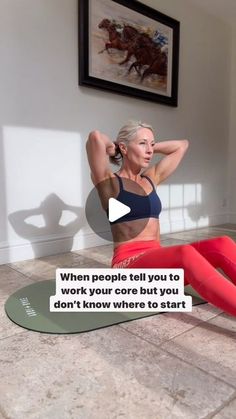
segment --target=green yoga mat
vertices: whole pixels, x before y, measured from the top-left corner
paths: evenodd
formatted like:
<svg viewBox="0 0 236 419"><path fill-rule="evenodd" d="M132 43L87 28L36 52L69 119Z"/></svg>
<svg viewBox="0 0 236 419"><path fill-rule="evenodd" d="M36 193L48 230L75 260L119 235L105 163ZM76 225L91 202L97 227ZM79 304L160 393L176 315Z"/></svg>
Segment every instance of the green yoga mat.
<svg viewBox="0 0 236 419"><path fill-rule="evenodd" d="M55 280L44 280L27 286L17 291L9 297L5 304L5 309L6 313L11 320L18 325L29 330L47 333L65 334L86 332L105 327L129 321L154 315L161 314L157 312L84 312L50 312L49 307L49 300L50 296L55 295L56 284ZM197 305L205 303L192 288L189 286L185 288L185 293L193 296L192 301L193 305Z"/></svg>

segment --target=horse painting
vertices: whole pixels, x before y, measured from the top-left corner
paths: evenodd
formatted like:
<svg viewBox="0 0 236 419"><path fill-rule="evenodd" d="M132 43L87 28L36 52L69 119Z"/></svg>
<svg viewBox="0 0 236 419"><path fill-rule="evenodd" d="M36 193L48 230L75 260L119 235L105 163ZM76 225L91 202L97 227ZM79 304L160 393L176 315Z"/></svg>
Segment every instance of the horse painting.
<svg viewBox="0 0 236 419"><path fill-rule="evenodd" d="M163 43L164 36L161 38L156 36L152 38L146 33L140 31L130 25L117 23L116 21L111 21L108 19L104 19L99 23L98 28L107 31L108 34L109 42L105 42L104 49L100 53L106 51L109 55L111 49L114 49L127 52L125 58L119 62L119 65L123 65L129 63L128 74L134 69L139 76L141 83L146 78L153 74L166 79L168 64L168 54L167 41ZM162 44L157 40L162 39Z"/></svg>

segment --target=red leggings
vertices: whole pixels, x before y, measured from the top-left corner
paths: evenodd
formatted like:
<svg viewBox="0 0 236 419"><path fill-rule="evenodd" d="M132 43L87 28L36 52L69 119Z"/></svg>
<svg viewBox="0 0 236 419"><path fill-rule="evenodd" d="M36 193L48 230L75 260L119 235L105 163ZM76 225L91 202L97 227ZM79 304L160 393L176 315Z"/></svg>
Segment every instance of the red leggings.
<svg viewBox="0 0 236 419"><path fill-rule="evenodd" d="M112 264L113 268L184 268L185 285L190 284L205 300L231 315L236 316L236 244L232 239L227 236L224 236L192 243L168 247L162 247L158 241L140 241L122 244L115 249ZM230 278L231 282L218 272L215 268L220 268Z"/></svg>

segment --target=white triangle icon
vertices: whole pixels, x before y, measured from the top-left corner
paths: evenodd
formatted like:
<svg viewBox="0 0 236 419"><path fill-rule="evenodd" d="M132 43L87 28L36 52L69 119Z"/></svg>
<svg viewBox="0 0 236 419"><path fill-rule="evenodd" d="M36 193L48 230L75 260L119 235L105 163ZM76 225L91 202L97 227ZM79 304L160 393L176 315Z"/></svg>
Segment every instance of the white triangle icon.
<svg viewBox="0 0 236 419"><path fill-rule="evenodd" d="M122 203L114 198L109 198L108 207L109 222L113 222L122 217L131 211L130 207Z"/></svg>

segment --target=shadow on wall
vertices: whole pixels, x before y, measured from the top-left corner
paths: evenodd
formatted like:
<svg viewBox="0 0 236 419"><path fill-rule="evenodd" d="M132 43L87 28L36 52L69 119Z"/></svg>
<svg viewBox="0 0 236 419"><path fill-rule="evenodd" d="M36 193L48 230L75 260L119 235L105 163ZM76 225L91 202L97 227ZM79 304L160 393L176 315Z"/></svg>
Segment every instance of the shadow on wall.
<svg viewBox="0 0 236 419"><path fill-rule="evenodd" d="M46 197L39 207L31 209L17 211L9 215L8 219L17 234L22 237L30 241L36 258L46 254L50 254L50 248L54 249L53 253L60 253L60 243L63 239L63 253L71 250L73 245L73 238L75 235L81 228L84 224L84 219L83 208L68 205L55 194L53 193ZM72 221L64 225L60 224L60 222L64 211L69 211L75 214L76 218ZM29 217L40 216L44 218L44 226L37 226L34 224L26 221ZM42 246L47 246L47 252L42 252Z"/></svg>

